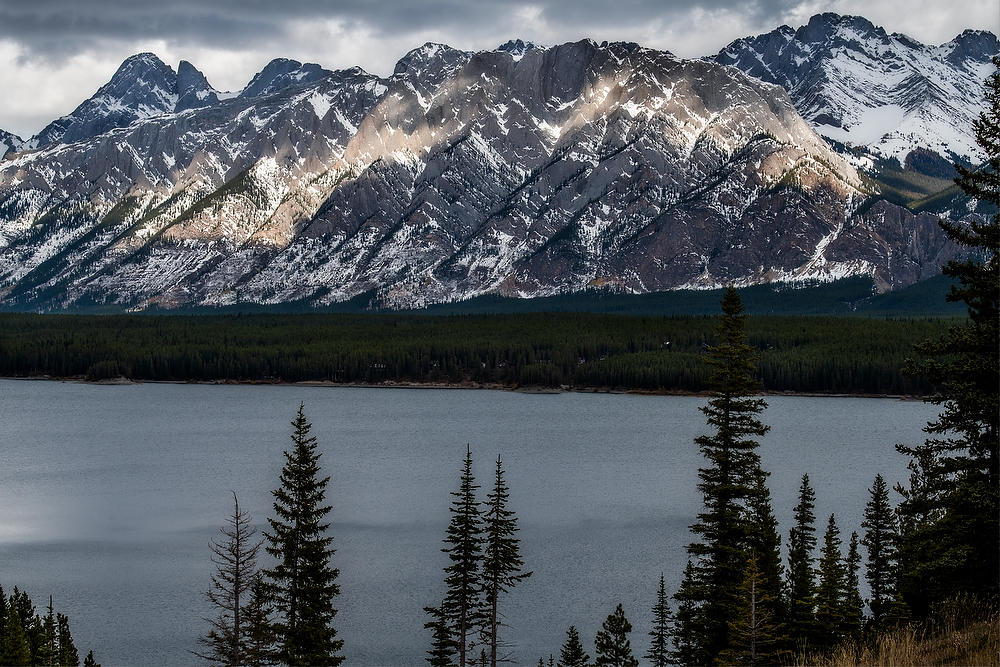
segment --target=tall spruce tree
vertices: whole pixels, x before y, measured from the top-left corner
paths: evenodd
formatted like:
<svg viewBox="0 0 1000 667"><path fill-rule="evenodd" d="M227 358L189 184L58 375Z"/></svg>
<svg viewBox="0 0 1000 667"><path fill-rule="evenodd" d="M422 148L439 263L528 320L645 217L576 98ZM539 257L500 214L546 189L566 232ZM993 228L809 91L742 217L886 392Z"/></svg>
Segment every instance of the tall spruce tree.
<svg viewBox="0 0 1000 667"><path fill-rule="evenodd" d="M482 628L481 637L488 647L490 667L496 667L498 659L499 631L501 620L499 601L501 595L508 592L519 582L531 576L531 571L524 571L517 534L517 520L513 511L508 509L509 490L504 480L501 458L497 456L494 489L488 494L483 521L482 589L483 593Z"/></svg>
<svg viewBox="0 0 1000 667"><path fill-rule="evenodd" d="M816 618L818 629L818 646L825 649L831 647L840 639L843 626L844 597L846 586L846 569L841 550L842 543L834 514L830 515L826 529L819 564L819 581L816 591Z"/></svg>
<svg viewBox="0 0 1000 667"><path fill-rule="evenodd" d="M648 651L643 657L648 660L655 667L665 667L671 663L671 655L669 644L672 631L673 620L665 587L664 576L661 572L657 594L656 601L652 609L653 623L652 628L649 633L650 637L650 647Z"/></svg>
<svg viewBox="0 0 1000 667"><path fill-rule="evenodd" d="M442 609L452 628L452 635L457 645L460 667L464 667L475 660L468 654L472 646L473 631L482 598L481 564L483 551L483 522L476 494L478 488L472 470L471 449L468 444L458 491L451 493L453 500L450 507L451 518L444 541L446 546L441 550L449 555L450 564L444 568L447 589Z"/></svg>
<svg viewBox="0 0 1000 667"><path fill-rule="evenodd" d="M624 613L622 604L619 603L613 613L609 615L602 625L602 629L595 636L595 666L600 667L638 667L638 662L633 656L628 636L633 628Z"/></svg>
<svg viewBox="0 0 1000 667"><path fill-rule="evenodd" d="M865 507L863 520L861 526L866 530L861 542L867 549L866 578L870 591L869 608L871 612L871 627L877 631L882 628L884 620L895 598L895 551L897 539L896 523L894 513L889 501L888 487L881 474L877 474L870 492L870 498Z"/></svg>
<svg viewBox="0 0 1000 667"><path fill-rule="evenodd" d="M848 552L845 562L845 588L843 596L843 608L842 612L843 622L842 631L845 636L857 638L861 633L864 623L864 602L861 596L859 575L861 559L859 548L859 540L856 532L852 532L849 543Z"/></svg>
<svg viewBox="0 0 1000 667"><path fill-rule="evenodd" d="M31 665L31 654L29 642L24 630L20 615L16 613L8 613L4 628L2 645L0 645L0 665L18 667Z"/></svg>
<svg viewBox="0 0 1000 667"><path fill-rule="evenodd" d="M576 628L571 625L567 632L567 637L560 650L560 655L558 663L558 667L588 667L589 663L590 657L585 651Z"/></svg>
<svg viewBox="0 0 1000 667"><path fill-rule="evenodd" d="M204 595L215 612L214 616L205 619L209 626L208 632L199 638L199 643L206 649L195 654L211 663L234 666L246 664L247 644L247 628L244 616L252 584L257 573L257 554L264 541L256 537L257 533L249 514L240 509L237 494L233 491L234 511L227 519L227 525L220 528L221 537L212 541L209 546L215 573L211 575L211 585Z"/></svg>
<svg viewBox="0 0 1000 667"><path fill-rule="evenodd" d="M817 631L815 616L815 561L814 552L817 541L815 535L815 494L810 485L808 474L803 474L799 492L799 500L794 510L795 525L789 530L789 542L787 580L787 593L788 597L787 614L788 632L793 643L793 648L801 652L816 639Z"/></svg>
<svg viewBox="0 0 1000 667"><path fill-rule="evenodd" d="M280 476L281 485L273 491L275 518L269 518L270 532L265 532L267 550L277 561L273 568L265 571L274 605L279 617L274 626L278 660L289 665L339 665L344 659L339 653L344 642L337 639L332 622L335 615L334 599L339 593L338 570L330 566L330 561L335 552L331 545L333 538L327 534L329 526L326 518L332 508L325 504L326 488L330 477L320 477L319 453L316 438L310 435L311 426L304 414L304 405L300 404L296 417L292 422L292 450L284 452L285 463Z"/></svg>
<svg viewBox="0 0 1000 667"><path fill-rule="evenodd" d="M767 403L757 395L762 386L756 376L756 355L748 343L744 329L746 316L738 293L729 287L723 298L716 345L708 349L706 361L711 367L712 398L702 410L713 433L694 439L709 464L699 470L699 490L704 496L704 509L691 529L701 538L689 545L688 552L693 558L692 580L686 587L690 614L678 618L679 632L693 648L692 661L703 664L713 662L729 644L729 627L739 611L738 589L744 578L745 566L759 527L752 523L751 505L760 493L759 482L764 476L757 451L758 441L769 429L758 418Z"/></svg>
<svg viewBox="0 0 1000 667"><path fill-rule="evenodd" d="M995 599L1000 593L1000 439L1000 212L970 222L940 221L941 226L953 241L970 249L970 259L946 263L943 272L957 281L946 299L967 304L968 318L966 324L951 327L944 336L916 347L922 359L910 365L910 371L924 375L940 389L930 400L943 408L937 420L924 427L930 438L917 447L896 446L920 465L926 488L905 490L899 509L903 523L899 548L899 591L917 618L927 615L934 604L961 593ZM986 81L986 108L974 125L976 139L986 156L986 163L976 168L958 167L957 183L966 194L995 207L1000 206L1000 72L996 71ZM928 502L936 511L924 512ZM1000 69L1000 58L994 58L994 65Z"/></svg>

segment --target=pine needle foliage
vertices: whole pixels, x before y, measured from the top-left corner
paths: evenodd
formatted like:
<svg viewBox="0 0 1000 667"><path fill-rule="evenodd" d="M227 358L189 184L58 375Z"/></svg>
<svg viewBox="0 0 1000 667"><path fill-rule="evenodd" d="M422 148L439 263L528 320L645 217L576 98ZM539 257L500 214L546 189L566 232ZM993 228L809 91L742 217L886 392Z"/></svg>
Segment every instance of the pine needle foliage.
<svg viewBox="0 0 1000 667"><path fill-rule="evenodd" d="M824 648L832 647L841 637L841 630L844 624L844 596L846 577L846 569L841 550L842 543L839 529L836 523L835 516L831 513L824 536L824 540L819 563L819 581L816 593L816 618L818 629L817 645Z"/></svg>
<svg viewBox="0 0 1000 667"><path fill-rule="evenodd" d="M304 414L304 405L300 404L296 417L292 421L292 450L284 452L285 463L280 476L281 485L273 491L275 518L269 518L270 532L265 532L266 549L277 561L274 567L265 571L278 620L274 624L278 661L291 665L339 665L344 659L339 653L344 641L337 639L332 622L335 615L334 600L340 591L337 582L339 571L329 565L335 550L331 546L333 538L327 534L330 525L326 518L332 508L325 504L326 488L330 478L320 476L319 453L316 438L310 435L311 426Z"/></svg>
<svg viewBox="0 0 1000 667"><path fill-rule="evenodd" d="M758 419L767 402L757 396L762 386L756 376L756 354L748 342L744 328L746 316L738 293L730 287L723 298L716 345L709 348L705 361L711 368L712 397L702 410L713 433L695 439L708 464L699 470L699 487L704 499L704 509L691 529L701 538L687 546L693 562L692 581L685 587L691 609L678 622L687 626L680 629L684 641L693 647L692 661L701 664L712 662L729 644L729 624L736 618L740 604L737 594L753 542L761 538L760 526L752 521L752 505L761 499L761 481L766 478L757 453L758 441L770 429Z"/></svg>
<svg viewBox="0 0 1000 667"><path fill-rule="evenodd" d="M467 444L467 451L462 470L458 491L451 493L453 500L449 509L451 517L444 541L446 546L441 550L449 556L450 564L444 568L446 591L442 609L452 628L452 635L456 641L460 667L464 667L475 659L468 655L474 644L473 632L482 601L482 590L481 565L483 554L483 522L480 505L475 495L478 489L472 469L471 449Z"/></svg>
<svg viewBox="0 0 1000 667"><path fill-rule="evenodd" d="M488 494L483 519L483 546L482 579L483 599L481 640L488 646L490 667L496 667L498 661L499 631L501 624L499 602L501 595L507 593L518 583L531 576L532 572L523 570L524 563L520 551L520 541L517 535L518 528L515 513L508 508L510 496L504 477L501 459L498 455L496 464L495 481L492 491Z"/></svg>
<svg viewBox="0 0 1000 667"><path fill-rule="evenodd" d="M625 616L622 604L619 603L613 613L609 615L602 625L601 630L597 632L595 639L595 666L600 667L638 667L638 661L634 658L628 637L632 630L631 624Z"/></svg>
<svg viewBox="0 0 1000 667"><path fill-rule="evenodd" d="M800 651L815 641L817 633L815 615L816 595L814 551L817 543L815 535L815 494L810 484L808 475L804 473L799 490L799 500L794 510L795 523L789 532L789 543L787 579L788 603L788 630L795 649Z"/></svg>
<svg viewBox="0 0 1000 667"><path fill-rule="evenodd" d="M865 507L863 520L861 525L865 532L861 541L867 552L866 572L865 578L869 586L871 596L868 603L871 614L870 627L875 630L881 629L895 597L895 586L896 570L895 565L897 533L895 516L889 500L888 487L882 475L878 473L869 492L870 497Z"/></svg>
<svg viewBox="0 0 1000 667"><path fill-rule="evenodd" d="M579 633L575 626L571 625L567 631L567 637L560 650L560 655L558 663L558 667L589 667L590 656L585 651L580 638Z"/></svg>
<svg viewBox="0 0 1000 667"><path fill-rule="evenodd" d="M938 419L927 424L928 440L915 447L897 445L897 449L913 458L922 487L902 488L899 592L917 618L927 617L935 605L962 593L994 598L1000 593L1000 438L1000 212L989 217L960 222L943 220L939 223L951 239L971 251L968 260L948 262L942 271L957 281L946 300L966 303L969 318L965 324L951 327L945 335L915 347L921 358L910 364L909 372L924 376L940 389L930 401L943 407ZM955 180L964 192L980 201L1000 208L1000 58L993 58L997 70L986 80L986 107L974 125L977 141L987 158L984 164L974 169L957 166L960 176Z"/></svg>
<svg viewBox="0 0 1000 667"><path fill-rule="evenodd" d="M669 644L672 633L673 617L671 612L665 587L664 576L661 572L657 592L656 601L652 609L653 623L652 628L649 633L650 639L650 647L648 651L643 657L655 667L665 667L671 663L671 656Z"/></svg>

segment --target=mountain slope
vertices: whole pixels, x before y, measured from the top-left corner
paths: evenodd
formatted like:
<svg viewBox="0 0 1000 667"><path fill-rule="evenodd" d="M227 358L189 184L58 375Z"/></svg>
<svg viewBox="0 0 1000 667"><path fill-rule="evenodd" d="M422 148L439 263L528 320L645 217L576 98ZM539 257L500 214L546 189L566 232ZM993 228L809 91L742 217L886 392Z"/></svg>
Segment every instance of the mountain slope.
<svg viewBox="0 0 1000 667"><path fill-rule="evenodd" d="M513 41L494 51L471 53L429 43L405 55L385 80L356 68L334 72L288 60L272 60L236 98L217 95L193 67L181 66L175 80L151 86L152 74L110 82L102 91L172 91L157 113L70 144L54 144L0 161L0 300L10 308L75 308L95 304L129 308L300 302L319 306L365 295L383 306L408 307L491 294L528 297L576 291L594 286L633 294L674 288L871 276L881 289L892 289L931 275L958 251L944 239L930 215L919 217L887 203L859 207L869 195L858 172L809 128L783 90L716 63L684 60L630 43L599 44L585 40L548 48ZM184 97L205 105L178 110Z"/></svg>
<svg viewBox="0 0 1000 667"><path fill-rule="evenodd" d="M1000 53L1000 43L992 33L968 30L947 43L937 46L924 45L900 33L889 34L862 17L826 13L813 16L807 24L795 30L784 25L769 33L735 40L713 58L718 62L736 67L762 80L785 87L799 112L822 135L840 143L867 149L878 158L894 158L903 166L909 153L919 148L928 149L951 161L978 162L983 159L973 137L972 124L984 107L983 82L992 71L991 57Z"/></svg>

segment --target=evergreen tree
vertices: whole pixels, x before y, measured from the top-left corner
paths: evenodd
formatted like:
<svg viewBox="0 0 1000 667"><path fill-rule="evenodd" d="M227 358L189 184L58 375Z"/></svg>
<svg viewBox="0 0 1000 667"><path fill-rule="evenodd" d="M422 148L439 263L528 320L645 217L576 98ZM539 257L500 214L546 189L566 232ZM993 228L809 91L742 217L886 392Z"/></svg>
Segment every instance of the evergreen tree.
<svg viewBox="0 0 1000 667"><path fill-rule="evenodd" d="M895 597L895 546L897 538L895 517L889 502L888 488L881 474L877 474L870 492L870 498L865 508L862 526L865 530L862 542L867 551L866 577L871 593L869 604L872 627L877 630L883 626L883 622Z"/></svg>
<svg viewBox="0 0 1000 667"><path fill-rule="evenodd" d="M767 404L756 396L762 386L755 377L756 357L746 338L744 327L746 316L738 293L730 287L723 297L717 344L709 349L706 360L712 369L712 398L702 410L715 433L695 438L709 465L699 470L699 487L704 499L704 510L691 528L701 539L689 545L688 551L694 558L692 581L686 589L693 612L677 619L679 624L690 624L678 630L692 644L694 663L711 663L729 644L729 624L736 618L740 604L737 595L751 547L759 527L751 523L751 506L760 492L760 480L766 475L761 471L757 439L769 430L757 417Z"/></svg>
<svg viewBox="0 0 1000 667"><path fill-rule="evenodd" d="M590 658L589 654L586 653L580 639L577 629L571 625L567 632L567 637L560 650L560 657L558 663L558 667L588 667Z"/></svg>
<svg viewBox="0 0 1000 667"><path fill-rule="evenodd" d="M600 667L637 667L638 662L633 656L628 635L632 630L632 626L625 616L622 605L619 603L613 613L609 615L602 625L602 629L595 636L595 666Z"/></svg>
<svg viewBox="0 0 1000 667"><path fill-rule="evenodd" d="M795 523L789 533L788 572L788 630L796 648L800 651L815 640L817 633L815 617L815 573L813 552L816 546L814 509L815 503L815 494L810 485L808 475L804 473L799 492L799 501L794 510Z"/></svg>
<svg viewBox="0 0 1000 667"><path fill-rule="evenodd" d="M472 630L481 601L482 585L480 567L483 545L483 523L480 511L480 505L476 498L477 485L472 470L471 450L468 446L458 491L451 494L454 498L449 509L452 514L444 542L448 545L441 550L447 554L451 562L445 569L445 581L447 589L442 609L452 628L452 633L457 645L460 667L472 663L467 653L472 646Z"/></svg>
<svg viewBox="0 0 1000 667"><path fill-rule="evenodd" d="M273 660L275 640L272 625L272 608L267 585L262 573L258 570L250 580L249 595L242 612L241 631L243 638L243 664L247 667L257 667L273 664Z"/></svg>
<svg viewBox="0 0 1000 667"><path fill-rule="evenodd" d="M16 667L31 665L31 653L29 643L24 631L20 616L16 613L8 613L4 629L2 646L0 646L0 665Z"/></svg>
<svg viewBox="0 0 1000 667"><path fill-rule="evenodd" d="M53 607L52 595L50 596L46 614L41 623L41 638L34 657L33 663L39 665L52 666L57 664L58 658L58 639L55 613Z"/></svg>
<svg viewBox="0 0 1000 667"><path fill-rule="evenodd" d="M281 662L292 665L339 665L344 658L336 653L342 649L343 641L337 639L332 621L336 613L333 603L340 590L336 582L340 571L330 567L332 537L325 535L330 524L324 521L332 508L324 503L329 476L321 478L316 438L310 435L311 425L304 416L304 404L300 406L292 423L292 452L284 451L285 463L280 476L281 486L273 491L275 518L269 518L271 532L265 532L268 553L277 559L275 566L265 572L276 612L281 616L274 626L277 643L277 657Z"/></svg>
<svg viewBox="0 0 1000 667"><path fill-rule="evenodd" d="M770 492L766 484L767 473L758 469L752 493L748 501L748 514L749 530L748 551L755 555L760 576L760 585L763 589L761 596L768 608L771 617L777 625L783 625L787 614L783 598L783 578L784 574L781 559L781 540L778 528L778 523L772 508Z"/></svg>
<svg viewBox="0 0 1000 667"><path fill-rule="evenodd" d="M818 645L823 648L831 647L839 640L844 622L843 614L844 606L844 593L846 586L846 570L841 551L841 539L834 515L830 514L819 563L819 583L816 590L816 619L818 627Z"/></svg>
<svg viewBox="0 0 1000 667"><path fill-rule="evenodd" d="M244 615L251 585L257 572L256 558L263 541L258 539L249 514L240 510L237 495L233 491L234 511L227 519L227 525L219 529L223 538L210 542L211 558L216 570L211 577L211 587L203 594L217 612L215 618L205 618L210 627L207 634L199 638L199 643L206 648L205 652L195 654L212 663L233 666L246 664L246 631Z"/></svg>
<svg viewBox="0 0 1000 667"><path fill-rule="evenodd" d="M75 667L80 664L78 652L73 640L70 630L68 616L61 614L56 614L57 625L58 657L58 664L62 667Z"/></svg>
<svg viewBox="0 0 1000 667"><path fill-rule="evenodd" d="M959 222L943 220L939 223L953 241L970 249L971 258L946 264L942 272L958 281L946 299L968 305L968 322L951 328L942 338L916 346L923 359L910 365L910 371L924 375L940 389L931 401L944 407L937 420L924 427L930 437L919 447L896 446L920 464L926 488L905 493L899 508L905 527L899 547L899 592L917 617L926 616L934 604L961 593L993 599L1000 593L1000 434L1000 212L985 219ZM1000 72L995 71L986 81L986 109L974 125L977 141L987 157L984 165L974 169L957 166L960 176L956 181L966 194L995 207L1000 205ZM925 501L936 510L932 513L924 512ZM993 62L1000 69L1000 58Z"/></svg>
<svg viewBox="0 0 1000 667"><path fill-rule="evenodd" d="M425 660L434 667L449 667L457 651L457 645L452 635L448 621L441 607L425 607L424 611L432 618L424 624L424 628L432 631L432 645Z"/></svg>
<svg viewBox="0 0 1000 667"><path fill-rule="evenodd" d="M485 515L483 519L484 527L482 573L483 598L484 606L482 617L482 639L489 647L489 663L491 667L496 667L498 656L498 630L501 624L498 603L501 594L509 592L512 587L533 573L522 570L524 564L520 554L517 521L513 511L508 510L509 490L504 481L501 459L498 455L494 488L487 498Z"/></svg>
<svg viewBox="0 0 1000 667"><path fill-rule="evenodd" d="M860 635L864 621L864 602L860 594L859 585L859 575L861 559L859 551L859 540L856 532L852 532L849 544L847 557L845 563L845 589L843 595L843 602L844 606L842 612L843 621L842 631L846 636L855 637Z"/></svg>
<svg viewBox="0 0 1000 667"><path fill-rule="evenodd" d="M689 560L686 565L681 584L674 598L677 603L673 638L674 648L670 655L675 664L688 665L699 664L699 658L703 656L697 644L696 630L703 626L700 618L701 608L696 602L704 597L698 589L693 563Z"/></svg>
<svg viewBox="0 0 1000 667"><path fill-rule="evenodd" d="M87 655L84 661L84 667L101 667L99 663L97 663L92 650L90 650Z"/></svg>
<svg viewBox="0 0 1000 667"><path fill-rule="evenodd" d="M730 646L719 656L724 664L751 665L766 665L777 664L783 656L781 631L773 612L775 606L770 586L766 585L764 572L759 567L756 555L751 555L747 565L744 579L737 591L741 605L738 616L730 623Z"/></svg>
<svg viewBox="0 0 1000 667"><path fill-rule="evenodd" d="M656 602L652 608L653 622L652 629L649 633L651 639L649 650L643 657L651 662L654 667L664 667L671 663L669 645L673 621L665 588L664 575L661 572Z"/></svg>

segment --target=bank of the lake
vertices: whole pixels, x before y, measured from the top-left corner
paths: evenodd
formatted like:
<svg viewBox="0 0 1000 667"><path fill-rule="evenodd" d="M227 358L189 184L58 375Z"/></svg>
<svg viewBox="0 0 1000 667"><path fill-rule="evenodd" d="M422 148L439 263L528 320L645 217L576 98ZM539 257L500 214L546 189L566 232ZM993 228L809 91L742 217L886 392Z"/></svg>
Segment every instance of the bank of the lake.
<svg viewBox="0 0 1000 667"><path fill-rule="evenodd" d="M336 624L353 665L418 664L428 644L422 609L442 595L442 537L466 442L471 444L478 478L486 481L497 453L503 456L531 578L516 589L506 608L515 655L523 665L557 651L569 624L576 624L589 645L600 622L621 601L634 625L633 647L644 646L658 573L665 572L668 589L675 590L686 558L687 530L700 506L695 473L702 461L692 438L705 431L700 397L570 392L537 395L518 392L347 388L144 383L106 386L79 383L0 381L0 437L4 442L1 471L0 584L25 586L36 601L51 593L73 621L78 644L92 647L105 665L186 663L208 612L201 597L211 571L208 544L229 513L232 489L260 525L267 517L295 409L302 400L324 453L320 463L331 477L332 527L342 590ZM893 442L916 442L935 408L915 400L772 396L763 419L773 427L760 448L783 533L787 533L800 474L809 473L817 492L817 517L836 512L844 531L856 530L873 476L881 471L891 483L906 478L905 460L893 451Z"/></svg>

